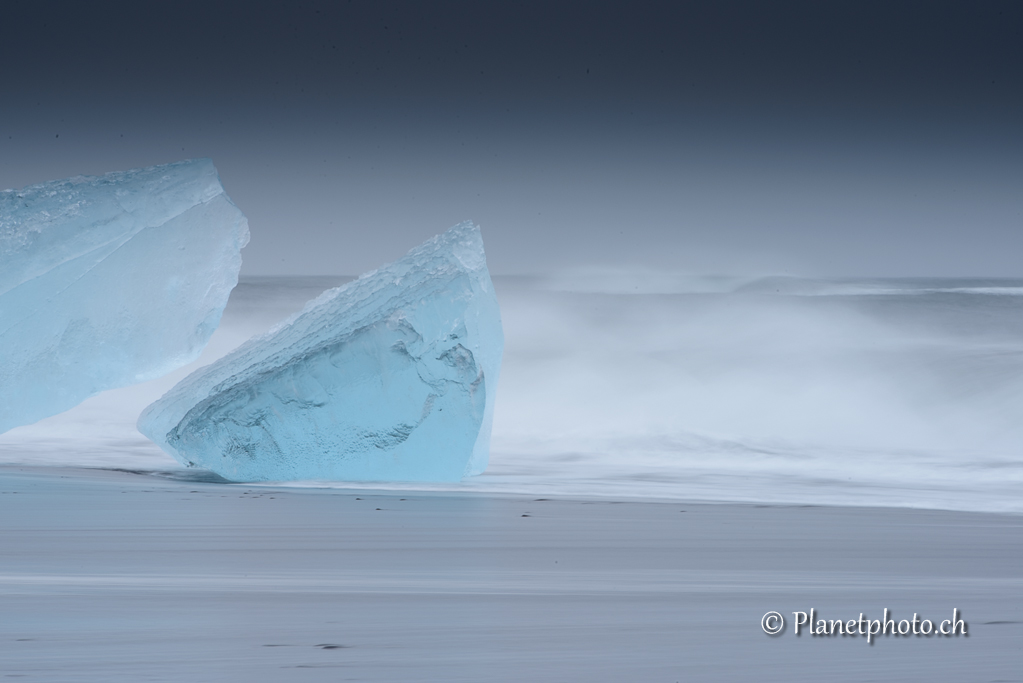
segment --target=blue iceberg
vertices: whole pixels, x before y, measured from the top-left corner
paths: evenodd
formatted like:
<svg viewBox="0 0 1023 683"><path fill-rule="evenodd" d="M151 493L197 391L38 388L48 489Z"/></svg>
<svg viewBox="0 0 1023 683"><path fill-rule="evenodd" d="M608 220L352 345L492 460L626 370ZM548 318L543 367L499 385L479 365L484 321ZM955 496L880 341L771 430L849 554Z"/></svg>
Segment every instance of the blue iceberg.
<svg viewBox="0 0 1023 683"><path fill-rule="evenodd" d="M93 177L83 176L0 192L0 432L65 411L98 392L158 377L196 359L217 326L240 269L240 251L250 238L246 219L226 195L211 160L196 160Z"/></svg>
<svg viewBox="0 0 1023 683"><path fill-rule="evenodd" d="M455 481L486 469L496 387L504 345L500 316L478 228L467 221L417 247L400 260L319 296L293 317L180 382L139 417L138 429L185 465L207 468L232 481L340 480L345 481Z"/></svg>

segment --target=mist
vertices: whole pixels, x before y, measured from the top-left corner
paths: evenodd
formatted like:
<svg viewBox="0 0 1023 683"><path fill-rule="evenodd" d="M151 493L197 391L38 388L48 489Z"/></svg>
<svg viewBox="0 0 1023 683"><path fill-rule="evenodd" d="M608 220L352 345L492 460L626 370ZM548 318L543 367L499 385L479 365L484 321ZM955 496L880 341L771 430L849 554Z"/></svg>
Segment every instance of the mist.
<svg viewBox="0 0 1023 683"><path fill-rule="evenodd" d="M654 271L587 272L553 277L495 277L506 340L487 472L454 485L374 483L361 486L589 497L925 507L982 511L1019 511L1023 481L1018 455L1023 433L1018 417L1023 409L1023 280L813 280L802 278L678 278ZM65 413L2 434L0 445L8 462L36 465L118 468L181 476L186 472L134 429L140 411L188 374L278 323L324 289L341 283L345 278L244 278L233 294L220 327L199 361L157 380L100 394ZM360 486L352 483L306 482L297 486Z"/></svg>

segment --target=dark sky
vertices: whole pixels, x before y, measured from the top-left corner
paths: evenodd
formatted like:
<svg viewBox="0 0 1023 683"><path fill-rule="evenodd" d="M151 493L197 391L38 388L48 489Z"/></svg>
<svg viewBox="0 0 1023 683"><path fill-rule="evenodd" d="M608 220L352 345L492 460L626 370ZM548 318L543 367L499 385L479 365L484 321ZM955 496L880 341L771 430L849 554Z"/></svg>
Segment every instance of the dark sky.
<svg viewBox="0 0 1023 683"><path fill-rule="evenodd" d="M0 21L0 188L205 156L215 161L229 194L249 217L253 240L244 253L247 274L353 274L375 267L462 219L482 224L492 270L498 273L542 272L580 266L647 267L705 273L839 275L1023 275L1023 3L1015 2L523 2L295 2L276 6L247 2L85 3L5 0Z"/></svg>

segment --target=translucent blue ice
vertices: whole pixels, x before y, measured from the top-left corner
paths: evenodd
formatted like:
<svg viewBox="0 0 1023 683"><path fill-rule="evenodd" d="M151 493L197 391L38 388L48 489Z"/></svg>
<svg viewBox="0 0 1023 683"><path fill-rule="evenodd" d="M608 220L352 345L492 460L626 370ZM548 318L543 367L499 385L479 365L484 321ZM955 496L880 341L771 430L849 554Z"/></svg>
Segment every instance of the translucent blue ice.
<svg viewBox="0 0 1023 683"><path fill-rule="evenodd" d="M216 328L240 269L240 251L249 238L246 218L226 196L211 160L197 160L94 177L78 177L0 192L0 432L67 410L99 391L155 378L196 359Z"/></svg>
<svg viewBox="0 0 1023 683"><path fill-rule="evenodd" d="M478 228L465 222L409 252L404 258L321 295L307 304L300 313L183 380L141 415L138 429L185 465L204 467L234 481L333 480L354 481L454 481L486 469L495 394L504 343L500 315Z"/></svg>

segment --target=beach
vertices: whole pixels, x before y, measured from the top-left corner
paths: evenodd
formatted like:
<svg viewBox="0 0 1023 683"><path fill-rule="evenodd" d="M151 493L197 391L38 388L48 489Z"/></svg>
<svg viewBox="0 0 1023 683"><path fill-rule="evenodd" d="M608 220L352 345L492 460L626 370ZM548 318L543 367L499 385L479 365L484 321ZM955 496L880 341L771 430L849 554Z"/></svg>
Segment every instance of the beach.
<svg viewBox="0 0 1023 683"><path fill-rule="evenodd" d="M0 469L0 672L5 678L54 681L400 681L963 680L1018 681L1023 623L1023 519L1015 515L867 507L788 506L534 497L471 493L286 488L245 485L100 469L5 466ZM949 619L956 608L967 625L968 636L864 636L794 634L792 613L812 609L824 619L879 619L885 607L898 619ZM788 627L774 638L762 631L761 618L771 610L785 615Z"/></svg>
<svg viewBox="0 0 1023 683"><path fill-rule="evenodd" d="M237 484L177 463L134 429L137 415L184 376L291 315L320 292L348 278L245 278L233 293L220 326L199 361L162 378L94 396L72 410L0 436L0 678L48 681L720 681L1019 680L1023 616L1023 467L1018 463L1022 281L855 281L655 282L638 291L608 281L496 278L506 337L489 467L483 475L446 483L304 482ZM931 620L932 635L863 635L886 610L893 622ZM853 634L814 635L796 621L854 622ZM787 621L781 634L768 636L760 620L774 610ZM942 621L962 620L968 635L933 636Z"/></svg>

